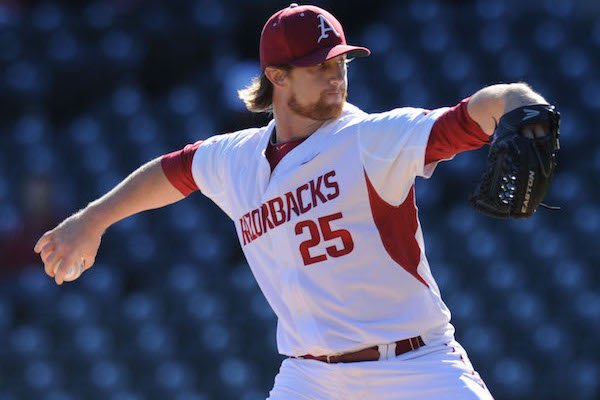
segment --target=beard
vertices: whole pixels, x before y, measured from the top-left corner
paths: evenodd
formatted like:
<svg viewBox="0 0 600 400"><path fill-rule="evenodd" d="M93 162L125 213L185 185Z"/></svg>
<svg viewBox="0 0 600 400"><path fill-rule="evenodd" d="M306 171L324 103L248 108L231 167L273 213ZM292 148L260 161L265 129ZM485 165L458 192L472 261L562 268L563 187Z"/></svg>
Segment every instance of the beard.
<svg viewBox="0 0 600 400"><path fill-rule="evenodd" d="M338 117L342 114L343 106L347 97L347 90L343 88L342 95L342 101L338 103L328 103L326 94L323 92L317 101L308 105L302 105L298 103L295 95L292 95L288 101L288 105L291 110L297 114L304 117L319 121L324 121Z"/></svg>

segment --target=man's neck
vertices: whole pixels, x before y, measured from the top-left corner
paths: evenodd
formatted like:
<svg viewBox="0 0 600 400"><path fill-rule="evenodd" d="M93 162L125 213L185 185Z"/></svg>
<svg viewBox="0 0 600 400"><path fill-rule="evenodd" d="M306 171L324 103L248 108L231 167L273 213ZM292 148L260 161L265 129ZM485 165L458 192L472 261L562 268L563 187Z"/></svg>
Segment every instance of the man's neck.
<svg viewBox="0 0 600 400"><path fill-rule="evenodd" d="M289 110L281 111L279 113L275 110L274 115L276 130L276 143L283 143L308 137L320 128L326 121L315 120L297 115Z"/></svg>

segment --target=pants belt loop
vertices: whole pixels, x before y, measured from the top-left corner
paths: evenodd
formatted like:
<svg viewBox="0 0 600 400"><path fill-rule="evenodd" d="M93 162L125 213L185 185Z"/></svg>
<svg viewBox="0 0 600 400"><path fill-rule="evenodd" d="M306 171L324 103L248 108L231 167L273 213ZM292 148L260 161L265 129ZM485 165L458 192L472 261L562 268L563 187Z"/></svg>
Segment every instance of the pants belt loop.
<svg viewBox="0 0 600 400"><path fill-rule="evenodd" d="M389 360L395 357L396 357L395 351L396 347L396 343L395 342L393 343L381 345L378 345L379 356L379 360Z"/></svg>

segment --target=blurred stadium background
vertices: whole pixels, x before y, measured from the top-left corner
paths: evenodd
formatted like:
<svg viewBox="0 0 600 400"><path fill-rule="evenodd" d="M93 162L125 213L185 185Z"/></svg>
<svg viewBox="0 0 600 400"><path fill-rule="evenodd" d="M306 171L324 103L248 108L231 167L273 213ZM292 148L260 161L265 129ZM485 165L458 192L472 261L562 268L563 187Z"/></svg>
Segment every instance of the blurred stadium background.
<svg viewBox="0 0 600 400"><path fill-rule="evenodd" d="M111 228L105 237L96 266L75 283L55 287L30 249L40 234L112 187L143 162L210 135L266 123L266 117L246 113L235 92L258 72L258 41L263 22L275 11L289 4L282 1L190 0L2 1L0 10L0 399L103 399L250 400L265 399L281 360L275 349L275 319L254 282L237 243L232 223L199 193L177 205L131 218ZM350 64L350 101L371 112L407 105L431 108L454 104L486 84L526 80L563 113L560 166L547 202L564 207L559 213L543 210L527 221L498 221L475 214L465 201L482 169L486 150L462 155L438 168L432 180L418 183L417 191L430 264L452 313L457 335L497 399L600 399L600 309L599 244L600 117L600 2L565 0L436 0L384 1L314 1L333 12L344 24L348 40L371 47L373 56Z"/></svg>

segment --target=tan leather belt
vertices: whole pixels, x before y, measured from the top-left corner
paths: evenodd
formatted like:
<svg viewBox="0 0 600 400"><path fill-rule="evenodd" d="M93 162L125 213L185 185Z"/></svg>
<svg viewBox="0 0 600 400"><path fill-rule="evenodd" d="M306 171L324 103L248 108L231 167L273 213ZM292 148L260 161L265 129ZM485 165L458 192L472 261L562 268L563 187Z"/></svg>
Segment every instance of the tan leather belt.
<svg viewBox="0 0 600 400"><path fill-rule="evenodd" d="M309 354L298 357L300 358L316 360L328 363L345 363L371 361L376 361L380 359L380 355L378 346L375 346L367 348L354 352L346 353L338 355L332 355L314 356ZM397 356L419 348L425 345L421 337L415 337L395 342L396 345L395 350L395 355Z"/></svg>

